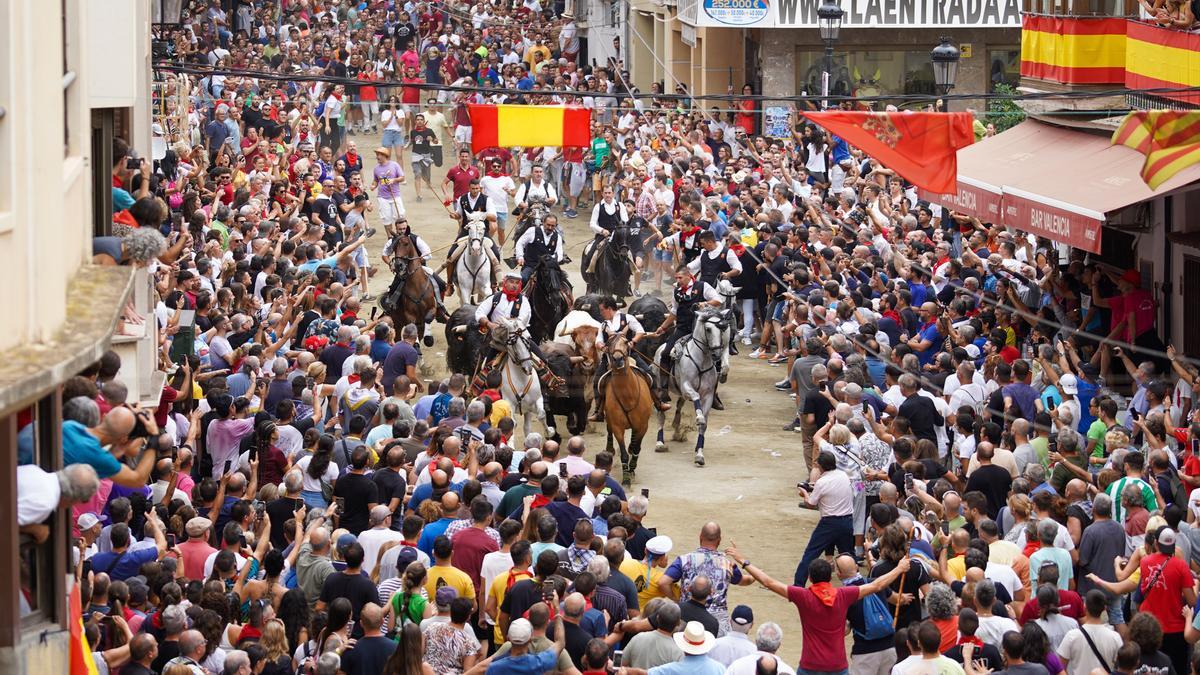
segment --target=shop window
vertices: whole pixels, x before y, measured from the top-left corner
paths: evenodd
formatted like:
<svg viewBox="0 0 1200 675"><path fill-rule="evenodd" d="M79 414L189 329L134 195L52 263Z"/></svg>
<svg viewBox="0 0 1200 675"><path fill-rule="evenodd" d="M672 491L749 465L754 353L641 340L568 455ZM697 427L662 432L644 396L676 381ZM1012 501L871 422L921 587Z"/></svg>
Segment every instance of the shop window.
<svg viewBox="0 0 1200 675"><path fill-rule="evenodd" d="M1018 86L1020 78L1021 53L1019 47L1004 49L993 49L988 51L989 61L989 90L993 92L998 84L1005 84L1014 88Z"/></svg>
<svg viewBox="0 0 1200 675"><path fill-rule="evenodd" d="M928 50L910 51L863 50L859 51L840 51L834 54L829 93L835 95L879 96L935 93L933 76ZM797 52L797 91L803 90L810 95L819 95L821 91L821 75L825 68L824 52L814 50Z"/></svg>

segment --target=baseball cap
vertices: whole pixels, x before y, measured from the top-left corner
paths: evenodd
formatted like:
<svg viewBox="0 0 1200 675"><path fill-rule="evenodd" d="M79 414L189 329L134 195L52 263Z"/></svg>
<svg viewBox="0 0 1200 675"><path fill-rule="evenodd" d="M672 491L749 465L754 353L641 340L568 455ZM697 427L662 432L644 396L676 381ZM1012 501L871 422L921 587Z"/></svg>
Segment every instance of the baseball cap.
<svg viewBox="0 0 1200 675"><path fill-rule="evenodd" d="M731 622L741 626L745 626L753 623L753 611L749 606L743 605L738 605L733 610L730 616Z"/></svg>
<svg viewBox="0 0 1200 675"><path fill-rule="evenodd" d="M519 618L512 622L509 627L507 635L509 641L515 645L527 644L531 640L532 634L532 628L531 624L527 619ZM441 590L439 588L439 596Z"/></svg>
<svg viewBox="0 0 1200 675"><path fill-rule="evenodd" d="M1078 392L1078 380L1073 374L1064 374L1059 381L1059 387L1063 394L1076 395Z"/></svg>
<svg viewBox="0 0 1200 675"><path fill-rule="evenodd" d="M1157 538L1157 544L1160 546L1165 546L1174 547L1176 543L1177 537L1176 532L1172 529L1168 527L1163 527L1158 531Z"/></svg>
<svg viewBox="0 0 1200 675"><path fill-rule="evenodd" d="M345 533L338 537L336 544L336 549L340 555L344 556L347 549L352 545L358 541L355 535L349 533Z"/></svg>
<svg viewBox="0 0 1200 675"><path fill-rule="evenodd" d="M444 610L448 609L451 602L458 597L458 593L453 587L447 586L442 586L436 590L435 597L435 604L439 610Z"/></svg>
<svg viewBox="0 0 1200 675"><path fill-rule="evenodd" d="M99 523L99 519L94 513L82 513L77 520L77 525L80 530L87 530Z"/></svg>
<svg viewBox="0 0 1200 675"><path fill-rule="evenodd" d="M191 537L198 537L203 536L206 531L212 526L212 521L207 518L201 517L194 517L187 522L185 526L186 533Z"/></svg>

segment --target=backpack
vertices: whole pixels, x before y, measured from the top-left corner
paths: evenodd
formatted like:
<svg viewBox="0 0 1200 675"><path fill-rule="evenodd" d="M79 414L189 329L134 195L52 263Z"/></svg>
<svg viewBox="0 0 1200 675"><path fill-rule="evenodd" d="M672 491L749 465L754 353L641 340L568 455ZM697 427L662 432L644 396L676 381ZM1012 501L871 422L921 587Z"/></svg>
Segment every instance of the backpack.
<svg viewBox="0 0 1200 675"><path fill-rule="evenodd" d="M872 594L863 598L861 602L864 621L864 628L861 632L856 628L854 632L855 638L862 640L878 640L895 634L895 630L892 620L892 615L884 601L876 594Z"/></svg>

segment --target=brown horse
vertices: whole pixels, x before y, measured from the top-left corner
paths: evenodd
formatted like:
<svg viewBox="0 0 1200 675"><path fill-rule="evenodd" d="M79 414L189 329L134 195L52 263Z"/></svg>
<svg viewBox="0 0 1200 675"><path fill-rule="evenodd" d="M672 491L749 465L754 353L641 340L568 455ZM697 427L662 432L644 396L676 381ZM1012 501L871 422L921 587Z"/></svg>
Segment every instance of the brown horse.
<svg viewBox="0 0 1200 675"><path fill-rule="evenodd" d="M410 323L415 324L426 346L433 346L434 338L429 329L435 317L444 321L446 317L437 317L438 304L437 299L438 287L431 275L424 268L424 262L411 239L405 235L396 235L391 264L395 277L388 291L380 300L380 306L392 319L397 329Z"/></svg>
<svg viewBox="0 0 1200 675"><path fill-rule="evenodd" d="M605 394L605 418L607 426L607 450L612 453L614 436L621 451L622 474L621 484L629 486L635 474L643 437L647 431L649 419L655 410L654 402L647 377L636 369L634 361L630 354L632 346L624 336L618 336L606 343L610 369L603 377L600 384ZM626 430L632 431L628 448L625 441Z"/></svg>

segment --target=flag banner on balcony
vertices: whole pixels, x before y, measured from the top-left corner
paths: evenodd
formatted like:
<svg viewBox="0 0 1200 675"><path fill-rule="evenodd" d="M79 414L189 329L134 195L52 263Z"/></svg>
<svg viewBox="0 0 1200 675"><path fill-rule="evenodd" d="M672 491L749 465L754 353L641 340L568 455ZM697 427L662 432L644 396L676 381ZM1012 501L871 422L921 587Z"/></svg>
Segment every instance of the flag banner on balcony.
<svg viewBox="0 0 1200 675"><path fill-rule="evenodd" d="M1021 76L1067 84L1123 84L1125 76L1126 50L1125 40L1127 22L1123 18L1057 17L1026 14L1022 19L1021 56Z"/></svg>
<svg viewBox="0 0 1200 675"><path fill-rule="evenodd" d="M1135 21L1127 21L1125 86L1132 89L1181 89L1185 91L1157 92L1155 96L1193 104L1200 104L1200 93L1194 89L1200 86L1200 34L1179 30L1165 28Z"/></svg>
<svg viewBox="0 0 1200 675"><path fill-rule="evenodd" d="M472 126L472 147L475 152L491 147L588 147L591 141L590 126L590 110L582 107L472 104L467 106Z"/></svg>
<svg viewBox="0 0 1200 675"><path fill-rule="evenodd" d="M1151 189L1155 189L1183 169L1200 162L1200 112L1186 111L1138 111L1129 113L1113 136L1112 143L1124 145L1143 153L1146 157L1140 176Z"/></svg>
<svg viewBox="0 0 1200 675"><path fill-rule="evenodd" d="M974 142L972 114L964 112L948 113L924 112L839 112L803 112L805 117L856 147L898 173L916 186L941 194L957 193L957 150Z"/></svg>
<svg viewBox="0 0 1200 675"><path fill-rule="evenodd" d="M93 657L93 653L84 634L80 594L80 587L78 583L73 585L69 597L69 675L98 675L98 670Z"/></svg>

